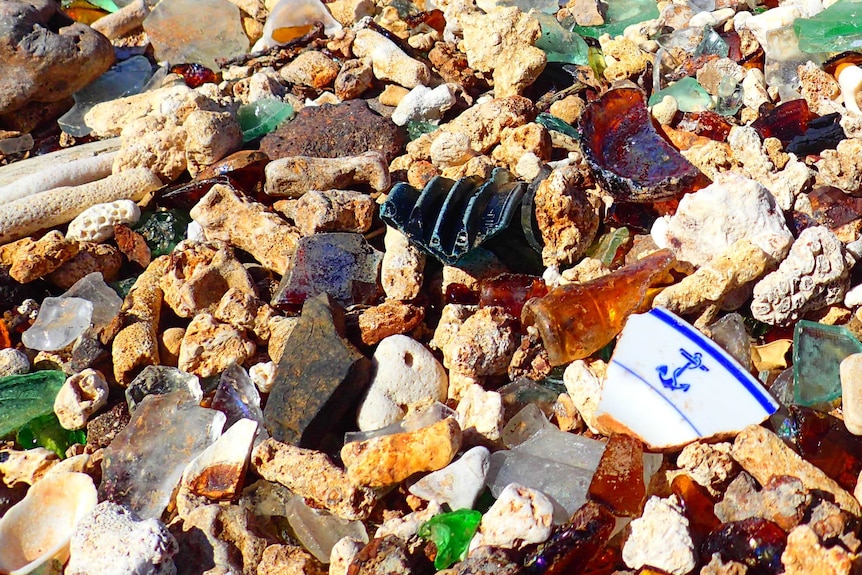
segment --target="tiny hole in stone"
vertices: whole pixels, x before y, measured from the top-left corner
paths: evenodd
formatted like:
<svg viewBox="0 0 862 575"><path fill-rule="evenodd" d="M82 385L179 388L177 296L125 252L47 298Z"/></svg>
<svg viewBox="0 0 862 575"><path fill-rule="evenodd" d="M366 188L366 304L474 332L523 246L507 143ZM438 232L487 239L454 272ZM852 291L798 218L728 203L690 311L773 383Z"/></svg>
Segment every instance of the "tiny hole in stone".
<svg viewBox="0 0 862 575"><path fill-rule="evenodd" d="M409 352L405 352L404 357L404 364L408 367L412 367L413 361L413 357L411 353Z"/></svg>

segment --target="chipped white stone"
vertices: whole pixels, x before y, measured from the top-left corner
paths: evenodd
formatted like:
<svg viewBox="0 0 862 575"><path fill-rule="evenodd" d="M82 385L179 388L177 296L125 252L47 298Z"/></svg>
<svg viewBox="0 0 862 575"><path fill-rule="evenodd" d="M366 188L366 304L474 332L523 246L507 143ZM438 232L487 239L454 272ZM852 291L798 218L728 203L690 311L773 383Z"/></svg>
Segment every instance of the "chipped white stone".
<svg viewBox="0 0 862 575"><path fill-rule="evenodd" d="M106 405L109 392L109 386L103 374L97 370L88 368L67 378L55 399L53 409L62 427L71 430L82 429L91 415Z"/></svg>
<svg viewBox="0 0 862 575"><path fill-rule="evenodd" d="M805 312L818 309L841 302L847 289L850 269L855 261L847 254L841 241L823 225L804 229L793 244L789 253L777 270L767 275L754 286L751 308L753 316L760 321L774 325L782 325L800 318Z"/></svg>
<svg viewBox="0 0 862 575"><path fill-rule="evenodd" d="M596 413L601 397L603 383L606 366L605 362L598 360L589 364L583 360L575 360L566 367L563 376L563 381L568 394L571 398L578 412L591 431L595 433L600 433L600 428L596 420Z"/></svg>
<svg viewBox="0 0 862 575"><path fill-rule="evenodd" d="M351 564L356 556L366 544L359 540L348 536L341 539L333 545L330 554L329 575L346 575Z"/></svg>
<svg viewBox="0 0 862 575"><path fill-rule="evenodd" d="M771 101L767 89L767 85L763 71L757 68L753 68L748 70L742 82L743 94L743 102L745 106L753 110L758 110L761 105Z"/></svg>
<svg viewBox="0 0 862 575"><path fill-rule="evenodd" d="M855 435L862 435L862 354L856 353L848 356L840 362L840 378L842 393L842 411L845 427Z"/></svg>
<svg viewBox="0 0 862 575"><path fill-rule="evenodd" d="M500 438L504 424L504 410L501 395L495 391L486 391L479 384L471 383L461 395L457 408L465 445L479 441L497 442Z"/></svg>
<svg viewBox="0 0 862 575"><path fill-rule="evenodd" d="M66 234L66 238L80 241L99 242L112 238L114 233L113 226L119 224L134 225L140 218L141 212L139 206L131 200L119 200L114 202L98 204L87 209L70 222Z"/></svg>
<svg viewBox="0 0 862 575"><path fill-rule="evenodd" d="M375 538L382 538L388 535L394 535L406 541L415 536L422 524L423 524L435 516L443 512L442 506L432 501L427 507L421 510L406 514L402 517L397 517L384 521L377 530L374 535Z"/></svg>
<svg viewBox="0 0 862 575"><path fill-rule="evenodd" d="M636 569L647 565L661 569L675 575L684 575L693 570L696 564L696 556L689 528L689 522L677 497L673 495L666 499L652 496L647 502L642 516L631 523L631 533L623 547L622 559L629 568Z"/></svg>
<svg viewBox="0 0 862 575"><path fill-rule="evenodd" d="M745 237L777 261L781 261L788 252L793 241L793 236L786 225L784 216L776 204L774 196L763 186L757 182L733 172L728 172L718 176L712 184L696 192L683 196L676 213L661 224L654 225L651 234L658 247L670 247L679 259L700 266L725 253L737 241Z"/></svg>
<svg viewBox="0 0 862 575"><path fill-rule="evenodd" d="M544 542L550 535L553 525L553 506L550 500L541 492L512 482L504 489L497 500L483 516L476 535L469 546L471 550L483 545L507 548L522 548L530 544Z"/></svg>
<svg viewBox="0 0 862 575"><path fill-rule="evenodd" d="M30 369L30 365L29 360L26 354L19 350L14 348L5 348L0 350L0 378L12 375L27 374Z"/></svg>
<svg viewBox="0 0 862 575"><path fill-rule="evenodd" d="M169 575L177 573L173 558L179 550L177 542L164 524L153 518L142 520L127 508L105 500L97 506L78 525L70 544L70 560L64 572L68 575Z"/></svg>
<svg viewBox="0 0 862 575"><path fill-rule="evenodd" d="M383 339L379 344L372 358L376 370L365 397L360 404L357 419L359 429L363 431L378 429L401 420L409 409L420 408L438 401L445 401L448 387L448 380L445 370L430 351L417 341L405 335L397 334Z"/></svg>
<svg viewBox="0 0 862 575"><path fill-rule="evenodd" d="M269 393L271 389L275 379L277 368L276 364L272 361L254 364L248 370L250 378L261 393Z"/></svg>
<svg viewBox="0 0 862 575"><path fill-rule="evenodd" d="M425 255L416 248L402 232L390 226L386 226L384 241L385 250L381 265L381 284L388 299L403 300L412 300L419 295L424 277Z"/></svg>
<svg viewBox="0 0 862 575"><path fill-rule="evenodd" d="M490 452L486 447L476 446L465 453L458 459L444 468L427 475L408 488L409 492L415 496L441 505L446 504L453 510L466 508L471 510L479 494L485 489L485 480L490 462Z"/></svg>
<svg viewBox="0 0 862 575"><path fill-rule="evenodd" d="M393 42L378 32L368 29L357 30L352 49L355 55L360 58L369 58L372 63L372 70L377 79L391 81L407 88L413 88L417 86L426 84L430 81L431 75L429 68L423 63L412 58L404 52Z"/></svg>
<svg viewBox="0 0 862 575"><path fill-rule="evenodd" d="M401 99L401 100L392 114L391 119L396 125L403 126L412 121L418 121L435 122L441 119L445 111L452 107L456 102L455 96L448 84L442 84L432 89L422 85L417 86Z"/></svg>

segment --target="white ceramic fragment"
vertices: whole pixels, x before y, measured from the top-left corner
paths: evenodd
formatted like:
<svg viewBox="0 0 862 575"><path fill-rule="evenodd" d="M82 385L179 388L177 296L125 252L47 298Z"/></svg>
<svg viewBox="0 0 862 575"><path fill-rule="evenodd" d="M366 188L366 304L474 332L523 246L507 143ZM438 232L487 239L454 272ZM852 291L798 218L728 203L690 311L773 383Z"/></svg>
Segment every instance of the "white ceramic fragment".
<svg viewBox="0 0 862 575"><path fill-rule="evenodd" d="M112 227L116 224L136 224L140 218L141 212L139 206L131 200L118 200L113 202L97 204L85 210L70 222L66 234L66 238L81 241L100 242L113 237L114 231Z"/></svg>
<svg viewBox="0 0 862 575"><path fill-rule="evenodd" d="M653 450L682 446L696 440L733 434L752 424L759 424L778 409L778 404L752 375L739 365L728 353L679 317L661 308L656 308L647 313L631 315L622 332L608 367L601 398L596 413L597 420L603 429L627 433L639 438Z"/></svg>
<svg viewBox="0 0 862 575"><path fill-rule="evenodd" d="M0 572L10 575L27 575L52 558L64 563L69 556L69 541L77 525L97 504L97 491L91 477L82 473L69 472L53 474L42 479L30 488L25 498L8 510L0 520Z"/></svg>
<svg viewBox="0 0 862 575"><path fill-rule="evenodd" d="M465 509L472 509L477 498L485 486L485 480L490 462L490 453L488 449L481 446L477 446L464 453L459 459L442 469L429 474L418 481L409 488L410 493L425 500L448 505L451 510Z"/></svg>

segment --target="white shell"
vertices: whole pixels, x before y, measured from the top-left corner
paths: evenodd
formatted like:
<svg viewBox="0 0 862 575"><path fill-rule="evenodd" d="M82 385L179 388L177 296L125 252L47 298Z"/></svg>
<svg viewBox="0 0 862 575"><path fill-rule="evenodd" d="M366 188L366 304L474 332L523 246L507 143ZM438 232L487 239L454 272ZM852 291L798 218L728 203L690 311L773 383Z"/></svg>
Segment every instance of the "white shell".
<svg viewBox="0 0 862 575"><path fill-rule="evenodd" d="M262 37L253 47L253 51L269 48L278 44L272 37L274 31L280 28L289 28L306 26L314 22L319 21L323 24L325 33L330 35L342 29L342 25L334 19L324 4L318 0L279 0L271 10L265 22Z"/></svg>
<svg viewBox="0 0 862 575"><path fill-rule="evenodd" d="M53 474L45 477L30 488L24 499L8 510L0 520L0 571L9 575L27 575L52 558L64 563L69 556L69 541L77 525L97 504L97 491L90 476L82 473L71 472Z"/></svg>
<svg viewBox="0 0 862 575"><path fill-rule="evenodd" d="M66 238L81 241L100 242L113 237L113 225L118 224L133 224L138 222L141 214L139 206L131 200L118 200L113 202L98 204L86 209L69 223Z"/></svg>
<svg viewBox="0 0 862 575"><path fill-rule="evenodd" d="M858 104L857 95L862 89L862 69L857 66L847 66L838 73L836 78L839 84L842 95L844 100L844 104L848 111L853 114L862 116L862 112Z"/></svg>

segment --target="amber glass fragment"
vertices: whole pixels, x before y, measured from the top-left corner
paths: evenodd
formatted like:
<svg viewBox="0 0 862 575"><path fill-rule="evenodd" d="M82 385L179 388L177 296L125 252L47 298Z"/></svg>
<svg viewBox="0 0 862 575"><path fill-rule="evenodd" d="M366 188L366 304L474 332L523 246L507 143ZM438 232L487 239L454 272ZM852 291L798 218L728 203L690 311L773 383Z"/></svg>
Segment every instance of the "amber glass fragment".
<svg viewBox="0 0 862 575"><path fill-rule="evenodd" d="M818 467L843 488L852 492L856 486L858 476L862 468L862 437L851 434L842 421L826 413L807 407L795 405L790 407L788 419L782 427L780 433L786 441L790 441L800 455L807 461Z"/></svg>
<svg viewBox="0 0 862 575"><path fill-rule="evenodd" d="M215 72L199 63L185 63L172 66L169 71L182 76L187 86L194 89L206 83L218 83L219 77Z"/></svg>
<svg viewBox="0 0 862 575"><path fill-rule="evenodd" d="M589 498L610 508L615 515L620 516L636 517L642 513L646 495L646 487L644 481L643 454L643 444L632 436L621 434L615 434L610 437L588 489Z"/></svg>
<svg viewBox="0 0 862 575"><path fill-rule="evenodd" d="M75 0L64 7L63 12L69 17L77 22L90 25L109 13L83 0Z"/></svg>
<svg viewBox="0 0 862 575"><path fill-rule="evenodd" d="M862 217L862 198L857 198L845 193L841 189L829 186L819 186L807 194L812 210L811 216L816 224L823 225L834 231L841 227Z"/></svg>
<svg viewBox="0 0 862 575"><path fill-rule="evenodd" d="M447 285L444 296L445 303L449 304L450 303L464 305L475 305L479 304L480 296L478 292L461 283L453 283Z"/></svg>
<svg viewBox="0 0 862 575"><path fill-rule="evenodd" d="M485 279L480 282L480 296L479 303L480 307L498 306L504 308L507 313L516 317L520 317L524 303L533 297L542 297L547 294L548 290L542 278L523 274L502 274L493 278Z"/></svg>
<svg viewBox="0 0 862 575"><path fill-rule="evenodd" d="M211 178L222 175L227 175L242 191L260 201L266 200L262 203L272 203L273 198L264 193L256 193L259 189L263 179L265 167L269 162L269 157L263 152L256 150L240 150L204 169L195 179L200 180Z"/></svg>
<svg viewBox="0 0 862 575"><path fill-rule="evenodd" d="M701 547L701 560L707 564L714 553L719 553L724 562L735 561L747 565L747 575L771 575L783 572L781 557L787 542L786 534L776 523L760 518L752 518L739 521L725 523L718 530L711 532Z"/></svg>
<svg viewBox="0 0 862 575"><path fill-rule="evenodd" d="M554 288L545 297L531 299L524 306L522 313L523 326L537 325L552 365L559 365L587 357L605 346L620 332L627 317L641 308L649 287L665 275L675 261L673 253L666 248L655 252L632 264L623 267L607 275L582 284L570 284Z"/></svg>
<svg viewBox="0 0 862 575"><path fill-rule="evenodd" d="M723 116L711 111L706 111L702 112L692 112L684 113L682 118L675 128L686 131L718 141L725 142L732 126L732 124Z"/></svg>
<svg viewBox="0 0 862 575"><path fill-rule="evenodd" d="M721 522L714 512L714 502L708 491L702 486L694 481L687 474L679 474L672 480L671 491L678 496L683 504L686 516L689 520L692 533L702 538L720 527Z"/></svg>
<svg viewBox="0 0 862 575"><path fill-rule="evenodd" d="M555 527L549 539L526 557L522 574L527 575L568 575L583 572L584 568L608 542L617 521L608 509L593 502L588 502L574 513L571 522Z"/></svg>
<svg viewBox="0 0 862 575"><path fill-rule="evenodd" d="M627 227L637 233L647 234L659 216L655 209L651 206L643 204L637 204L626 202L614 202L606 211L604 221L605 225L613 227Z"/></svg>
<svg viewBox="0 0 862 575"><path fill-rule="evenodd" d="M741 49L741 39L738 33L734 30L719 32L719 36L728 44L728 58L733 60L738 63L744 58Z"/></svg>
<svg viewBox="0 0 862 575"><path fill-rule="evenodd" d="M579 130L583 136L582 144L586 158L596 180L617 200L633 202L653 202L672 198L704 187L710 183L709 179L687 160L656 131L650 119L643 93L636 88L622 88L609 91L588 105L579 120Z"/></svg>
<svg viewBox="0 0 862 575"><path fill-rule="evenodd" d="M0 320L0 349L4 349L12 347L12 343L8 328L6 321Z"/></svg>
<svg viewBox="0 0 862 575"><path fill-rule="evenodd" d="M782 141L785 146L795 137L804 134L808 127L809 122L819 116L811 112L805 99L796 99L781 104L752 122L751 126L759 133L762 138L775 137Z"/></svg>
<svg viewBox="0 0 862 575"><path fill-rule="evenodd" d="M856 66L862 65L862 53L849 51L838 54L829 59L822 65L822 69L831 75L835 76L839 66L843 64L858 65Z"/></svg>
<svg viewBox="0 0 862 575"><path fill-rule="evenodd" d="M627 567L622 559L620 548L615 546L608 546L601 550L589 563L583 571L583 575L612 575L621 571L625 571Z"/></svg>

